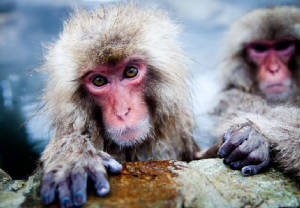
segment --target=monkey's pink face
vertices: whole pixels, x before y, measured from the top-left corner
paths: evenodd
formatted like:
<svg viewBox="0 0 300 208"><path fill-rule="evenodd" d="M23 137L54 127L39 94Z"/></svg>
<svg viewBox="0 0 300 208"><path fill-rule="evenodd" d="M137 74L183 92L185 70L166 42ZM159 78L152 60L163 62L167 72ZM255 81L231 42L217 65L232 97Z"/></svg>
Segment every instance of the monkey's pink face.
<svg viewBox="0 0 300 208"><path fill-rule="evenodd" d="M291 70L289 67L289 63L291 59L295 53L296 45L293 40L283 40L275 41L264 40L256 42L250 44L247 49L248 55L253 63L255 63L258 67L257 77L259 82L259 87L262 92L266 95L268 99L273 100L284 100L290 95L292 80L291 74Z"/></svg>
<svg viewBox="0 0 300 208"><path fill-rule="evenodd" d="M129 146L142 141L146 138L150 128L149 114L147 106L143 98L144 85L147 68L147 62L142 58L133 56L117 62L115 65L99 65L92 69L88 69L84 75L83 82L86 88L92 95L96 103L101 107L103 119L106 131L109 137L115 142L120 145Z"/></svg>

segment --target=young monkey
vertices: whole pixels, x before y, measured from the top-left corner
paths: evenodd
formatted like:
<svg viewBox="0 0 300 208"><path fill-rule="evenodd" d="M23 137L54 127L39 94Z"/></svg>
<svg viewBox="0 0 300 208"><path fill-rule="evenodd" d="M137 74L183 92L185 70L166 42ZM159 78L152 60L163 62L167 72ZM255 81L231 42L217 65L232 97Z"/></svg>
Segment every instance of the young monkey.
<svg viewBox="0 0 300 208"><path fill-rule="evenodd" d="M93 180L98 196L104 196L109 193L110 188L107 178L107 172L118 173L123 169L119 162L128 161L155 160L192 160L198 149L193 139L192 133L194 122L190 106L190 98L187 89L187 71L186 59L177 40L179 30L178 26L170 21L166 13L152 9L140 9L131 3L126 5L113 5L90 12L84 11L78 11L64 24L64 28L57 41L49 48L43 69L48 73L47 86L43 97L45 102L45 110L49 112L54 135L43 153L40 161L43 174L42 180L41 195L44 204L51 204L55 199L55 192L57 191L61 207L80 206L86 202L86 192L87 176Z"/></svg>

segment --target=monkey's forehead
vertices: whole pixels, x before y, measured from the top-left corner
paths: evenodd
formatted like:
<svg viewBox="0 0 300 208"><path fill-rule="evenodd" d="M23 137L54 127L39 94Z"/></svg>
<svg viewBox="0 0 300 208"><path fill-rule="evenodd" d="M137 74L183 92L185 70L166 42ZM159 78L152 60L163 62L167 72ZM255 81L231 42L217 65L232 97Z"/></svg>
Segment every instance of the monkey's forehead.
<svg viewBox="0 0 300 208"><path fill-rule="evenodd" d="M263 9L258 9L251 12L242 17L240 20L233 24L230 30L229 30L227 39L230 44L231 51L236 50L242 50L245 45L253 41L264 40L280 40L289 38L299 40L300 38L300 9L295 7L282 6L280 7L269 8ZM231 41L229 39L235 39Z"/></svg>
<svg viewBox="0 0 300 208"><path fill-rule="evenodd" d="M179 26L171 21L166 13L160 10L148 9L141 9L131 3L123 5L114 5L106 7L102 7L94 11L89 12L84 10L76 11L64 25L64 29L57 42L53 44L55 48L65 53L61 55L67 60L71 59L75 60L77 65L86 67L92 64L109 64L128 56L135 54L142 55L153 61L154 59L156 64L162 63L166 60L178 59L183 63L183 53L180 44L176 41L178 40ZM54 58L56 54L52 54Z"/></svg>

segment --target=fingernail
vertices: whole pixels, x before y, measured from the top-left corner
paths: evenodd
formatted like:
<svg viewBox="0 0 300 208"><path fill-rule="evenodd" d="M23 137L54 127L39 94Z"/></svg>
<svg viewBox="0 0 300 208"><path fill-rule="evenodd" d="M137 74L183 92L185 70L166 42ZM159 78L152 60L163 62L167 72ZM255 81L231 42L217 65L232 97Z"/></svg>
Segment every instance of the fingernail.
<svg viewBox="0 0 300 208"><path fill-rule="evenodd" d="M224 153L222 151L218 151L217 154L217 155L219 158L223 158L224 157Z"/></svg>
<svg viewBox="0 0 300 208"><path fill-rule="evenodd" d="M81 193L77 193L74 198L75 198L74 202L75 200L75 205L78 206L83 205L86 201L86 200L83 194Z"/></svg>
<svg viewBox="0 0 300 208"><path fill-rule="evenodd" d="M109 188L103 187L101 187L101 188L97 190L97 194L100 196L104 196L108 194L109 192Z"/></svg>
<svg viewBox="0 0 300 208"><path fill-rule="evenodd" d="M115 163L114 161L110 167L110 172L115 173L120 173L122 170L122 165L119 163L115 161Z"/></svg>
<svg viewBox="0 0 300 208"><path fill-rule="evenodd" d="M43 204L48 205L50 203L49 196L50 195L44 195L43 194L42 199Z"/></svg>
<svg viewBox="0 0 300 208"><path fill-rule="evenodd" d="M231 168L234 169L239 169L240 165L240 162L236 161L238 162L232 162L230 165Z"/></svg>
<svg viewBox="0 0 300 208"><path fill-rule="evenodd" d="M255 170L251 168L247 167L246 167L242 169L242 174L245 176L250 176L255 174Z"/></svg>
<svg viewBox="0 0 300 208"><path fill-rule="evenodd" d="M72 204L69 198L67 198L67 197L63 199L62 202L62 206L60 207L67 208L71 208L72 206Z"/></svg>
<svg viewBox="0 0 300 208"><path fill-rule="evenodd" d="M231 161L227 158L223 160L223 163L226 165L228 165L230 162Z"/></svg>

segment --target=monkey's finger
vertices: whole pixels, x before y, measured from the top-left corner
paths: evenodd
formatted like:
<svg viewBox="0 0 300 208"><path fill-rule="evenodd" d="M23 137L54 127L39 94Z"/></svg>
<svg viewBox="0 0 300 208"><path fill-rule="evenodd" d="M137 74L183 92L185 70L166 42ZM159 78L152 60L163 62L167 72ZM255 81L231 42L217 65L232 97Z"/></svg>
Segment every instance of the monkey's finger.
<svg viewBox="0 0 300 208"><path fill-rule="evenodd" d="M237 147L246 139L247 139L251 130L251 127L249 126L243 126L240 128L234 129L236 130L231 129L223 135L227 138L223 140L225 141L223 144L219 149L217 155L221 158L223 158L227 156Z"/></svg>
<svg viewBox="0 0 300 208"><path fill-rule="evenodd" d="M40 193L41 195L43 204L47 205L53 202L55 198L55 191L56 185L54 179L54 174L51 172L49 172L44 175L42 179L42 185Z"/></svg>
<svg viewBox="0 0 300 208"><path fill-rule="evenodd" d="M236 161L241 160L247 157L249 153L253 151L259 147L262 143L262 139L260 134L256 131L253 129L252 129L249 134L249 138L246 140L240 145L235 149L234 149L230 155L225 158L224 162L225 164L229 164ZM235 169L236 165L233 165L232 168Z"/></svg>
<svg viewBox="0 0 300 208"><path fill-rule="evenodd" d="M262 141L260 145L256 150L251 153L250 152L249 158L252 154L252 159L256 157L256 160L258 157L258 161L260 161L262 162L257 165L249 165L242 168L242 174L245 176L249 176L254 175L260 172L266 168L269 165L270 161L270 156L269 143L265 141L261 140Z"/></svg>
<svg viewBox="0 0 300 208"><path fill-rule="evenodd" d="M83 169L81 170L72 171L71 176L72 185L71 185L73 200L73 204L76 206L81 206L86 203L86 199L87 183L87 174Z"/></svg>
<svg viewBox="0 0 300 208"><path fill-rule="evenodd" d="M243 167L241 171L243 175L244 176L248 176L255 175L262 171L269 165L270 159L271 158L267 158L266 160L261 163L257 165L251 165Z"/></svg>
<svg viewBox="0 0 300 208"><path fill-rule="evenodd" d="M236 162L231 162L230 164L230 168L236 170L240 170L243 166L243 165L242 161L234 161Z"/></svg>
<svg viewBox="0 0 300 208"><path fill-rule="evenodd" d="M110 173L120 173L122 170L122 165L113 158L108 154L104 152L100 152L99 154L102 159L103 163L103 165L107 168Z"/></svg>
<svg viewBox="0 0 300 208"><path fill-rule="evenodd" d="M69 179L64 179L63 181L58 184L58 195L60 203L60 206L63 208L68 208L73 206L72 203L71 198L70 183Z"/></svg>
<svg viewBox="0 0 300 208"><path fill-rule="evenodd" d="M267 152L266 149L264 146L260 146L260 147L251 152L247 157L247 158L241 161L232 162L231 165L232 168L235 169L240 169L246 166L253 165L257 165L263 162L269 158L269 149Z"/></svg>
<svg viewBox="0 0 300 208"><path fill-rule="evenodd" d="M107 175L106 172L100 169L90 169L89 171L89 175L95 183L95 186L98 196L104 196L108 194L110 190L110 186L107 179Z"/></svg>

